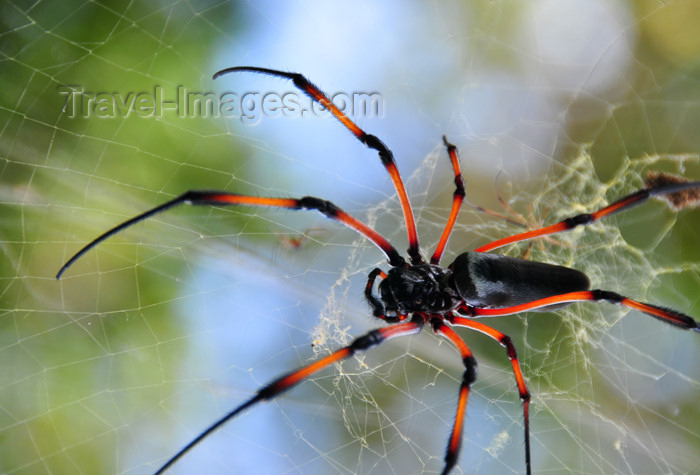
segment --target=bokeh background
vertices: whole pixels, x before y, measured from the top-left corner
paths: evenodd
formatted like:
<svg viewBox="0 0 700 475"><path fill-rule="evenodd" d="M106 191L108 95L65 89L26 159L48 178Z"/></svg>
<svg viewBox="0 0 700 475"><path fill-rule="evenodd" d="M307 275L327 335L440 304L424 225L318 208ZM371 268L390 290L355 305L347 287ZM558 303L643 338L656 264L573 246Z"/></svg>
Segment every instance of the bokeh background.
<svg viewBox="0 0 700 475"><path fill-rule="evenodd" d="M3 248L0 301L0 472L12 474L65 473L151 473L199 432L274 377L350 341L375 325L361 296L368 271L383 263L382 254L354 233L315 214L263 209L176 208L103 243L56 281L55 272L80 247L113 225L190 189L218 189L264 196L322 196L373 225L403 250L407 243L392 185L377 158L330 117L261 117L253 122L234 117L95 113L73 116L61 92L103 93L121 99L158 88L168 100L179 91L282 93L295 91L287 81L251 74L210 78L216 70L235 65L253 65L302 72L328 93L379 93L382 114L352 118L391 146L413 202L426 255L438 239L451 205L452 176L440 138L445 133L460 149L469 200L509 217L510 221L465 207L443 262L488 241L601 206L642 186L647 170L663 170L700 180L700 4L696 1L495 1L487 2L84 2L3 2L0 6L0 244ZM611 306L578 304L555 314L541 313L494 319L492 325L514 338L532 394L532 456L536 473L696 473L700 471L699 336ZM172 470L177 473L440 473L462 371L456 351L427 330L422 335L400 339L328 370L274 402L253 409L202 443ZM700 318L700 214L696 208L674 212L658 201L586 230L502 251L586 270L596 286L668 305ZM461 332L480 361L480 376L469 403L462 455L455 473L524 473L521 406L503 349L483 336Z"/></svg>

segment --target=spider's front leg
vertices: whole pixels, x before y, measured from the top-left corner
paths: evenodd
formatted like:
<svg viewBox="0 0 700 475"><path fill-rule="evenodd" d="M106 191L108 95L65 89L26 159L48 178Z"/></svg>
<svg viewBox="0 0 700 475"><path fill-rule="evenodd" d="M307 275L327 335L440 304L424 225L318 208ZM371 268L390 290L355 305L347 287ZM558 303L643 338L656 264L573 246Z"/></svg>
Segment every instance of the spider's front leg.
<svg viewBox="0 0 700 475"><path fill-rule="evenodd" d="M403 212L406 224L409 244L408 253L413 264L423 263L419 245L414 214L403 182L393 157L393 152L376 136L365 132L334 104L328 96L302 74L251 66L238 66L224 69L214 74L213 79L216 79L226 74L244 71L272 76L291 80L295 86L325 108L362 143L369 148L377 152L382 164L388 173L396 189Z"/></svg>

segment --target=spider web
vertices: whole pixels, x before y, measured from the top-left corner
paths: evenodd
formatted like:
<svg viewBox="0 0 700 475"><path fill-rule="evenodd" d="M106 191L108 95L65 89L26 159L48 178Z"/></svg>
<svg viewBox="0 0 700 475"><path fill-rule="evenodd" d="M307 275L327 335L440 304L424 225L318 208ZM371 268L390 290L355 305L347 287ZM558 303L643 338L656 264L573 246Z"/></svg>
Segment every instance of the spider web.
<svg viewBox="0 0 700 475"><path fill-rule="evenodd" d="M180 208L140 224L92 250L57 282L54 273L78 248L111 226L190 189L216 189L267 196L320 195L376 228L401 250L407 247L401 212L390 181L374 155L328 117L263 117L247 122L238 118L96 113L71 117L61 91L102 92L123 99L132 93L160 91L171 99L180 86L192 91L290 92L290 83L245 73L211 82L211 73L223 67L247 64L302 72L328 92L379 92L384 106L382 117L357 117L358 124L383 139L394 151L416 214L423 252L429 255L439 238L451 205L452 175L440 137L445 133L460 149L469 200L507 216L510 221L464 207L442 263L494 239L535 227L600 207L642 186L647 171L666 171L699 180L700 38L692 2L592 2L358 3L344 7L313 3L133 2L110 6L95 2L1 4L1 243L3 250L0 341L0 472L5 473L151 473L192 438L271 379L351 341L376 325L361 297L368 272L385 263L374 245L319 215L267 209ZM608 304L576 304L554 313L537 313L487 320L514 339L530 390L533 469L538 473L697 473L700 469L700 373L698 336ZM440 473L463 367L454 348L427 330L416 336L397 339L318 374L275 401L252 409L207 439L174 467L173 473ZM573 267L587 273L595 286L700 316L700 215L696 209L674 211L657 201L581 230L497 251ZM479 376L470 397L458 473L524 473L522 411L505 351L490 339L461 330L479 362Z"/></svg>

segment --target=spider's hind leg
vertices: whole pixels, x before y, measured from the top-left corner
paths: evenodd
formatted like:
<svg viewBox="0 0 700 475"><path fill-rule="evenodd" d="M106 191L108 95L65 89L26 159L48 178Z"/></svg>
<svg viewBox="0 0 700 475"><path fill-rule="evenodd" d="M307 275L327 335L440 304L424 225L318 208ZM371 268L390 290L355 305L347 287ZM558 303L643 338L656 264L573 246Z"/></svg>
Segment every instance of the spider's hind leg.
<svg viewBox="0 0 700 475"><path fill-rule="evenodd" d="M515 314L564 303L590 301L597 302L602 301L623 306L634 309L679 328L700 332L700 324L693 318L676 310L634 300L611 291L598 289L569 292L535 300L527 303L501 308L484 308L464 307L459 310L464 310L474 317L479 316L497 316Z"/></svg>
<svg viewBox="0 0 700 475"><path fill-rule="evenodd" d="M599 220L616 213L625 211L635 206L642 204L652 197L657 197L666 199L670 196L678 196L693 190L700 190L700 181L665 183L663 185L650 188L643 188L619 199L611 204L591 213L583 213L563 220L552 225L496 240L474 250L478 252L486 252L513 243L550 235L571 230L577 227L589 225Z"/></svg>

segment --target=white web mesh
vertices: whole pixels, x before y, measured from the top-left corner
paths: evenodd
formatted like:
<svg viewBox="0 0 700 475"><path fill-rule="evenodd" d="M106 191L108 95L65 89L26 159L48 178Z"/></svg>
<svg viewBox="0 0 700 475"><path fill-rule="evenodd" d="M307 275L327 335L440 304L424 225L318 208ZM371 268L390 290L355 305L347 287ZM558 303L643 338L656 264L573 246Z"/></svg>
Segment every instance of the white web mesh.
<svg viewBox="0 0 700 475"><path fill-rule="evenodd" d="M240 63L302 72L328 92L379 92L385 109L383 117L356 117L358 123L392 147L415 211L423 252L429 257L445 224L453 190L450 166L440 139L443 133L460 148L468 199L533 228L598 208L642 186L647 170L660 170L700 179L698 35L691 2L496 2L331 6L306 2L239 4L133 3L117 8L80 0L71 5L5 3L1 6L0 181L3 261L0 332L0 473L151 473L192 438L271 379L351 341L376 325L362 296L367 274L385 260L372 244L318 214L267 209L178 208L140 224L92 250L57 282L53 276L71 254L107 228L189 189L216 189L267 196L320 195L377 229L401 250L406 248L405 228L395 193L377 158L331 118L258 117L256 127L237 118L184 117L175 112L123 114L87 104L88 113L71 117L65 94L95 92L127 103L140 92L174 98L180 90L290 93L290 83L250 74L210 81L215 70ZM575 304L559 311L485 320L514 339L532 396L531 417L533 467L537 473L692 473L700 471L699 338L641 314L603 304ZM440 473L463 368L456 350L426 329L421 335L397 339L316 375L273 402L253 408L206 440L174 467L174 473ZM700 215L696 209L676 211L654 201L581 230L496 251L569 266L587 272L594 286L700 317ZM479 361L479 377L470 396L458 473L524 473L522 411L506 351L486 337L459 329ZM524 228L465 206L442 261Z"/></svg>

